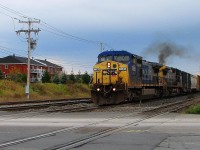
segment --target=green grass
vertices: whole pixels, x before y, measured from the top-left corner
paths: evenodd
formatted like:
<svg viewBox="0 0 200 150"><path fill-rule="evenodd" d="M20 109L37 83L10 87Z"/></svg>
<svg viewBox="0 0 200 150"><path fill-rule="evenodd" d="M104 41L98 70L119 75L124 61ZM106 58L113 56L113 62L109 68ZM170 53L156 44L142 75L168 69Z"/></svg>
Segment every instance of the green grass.
<svg viewBox="0 0 200 150"><path fill-rule="evenodd" d="M70 98L79 98L90 97L90 90L88 85L75 83L76 84L63 84L45 83L35 83L30 85L30 100L40 100L51 99ZM11 81L4 80L0 80L0 102L19 101L28 100L26 99L25 90L25 84Z"/></svg>
<svg viewBox="0 0 200 150"><path fill-rule="evenodd" d="M191 114L200 114L200 104L196 104L198 105L190 106L186 111L186 113Z"/></svg>

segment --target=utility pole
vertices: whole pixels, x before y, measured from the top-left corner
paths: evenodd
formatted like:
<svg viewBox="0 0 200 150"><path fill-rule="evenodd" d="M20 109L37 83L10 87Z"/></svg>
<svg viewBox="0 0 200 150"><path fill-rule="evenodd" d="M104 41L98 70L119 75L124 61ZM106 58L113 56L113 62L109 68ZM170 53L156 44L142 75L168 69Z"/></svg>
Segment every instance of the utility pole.
<svg viewBox="0 0 200 150"><path fill-rule="evenodd" d="M31 30L31 24L36 23L40 23L39 19L38 21L33 21L29 18L28 17L28 21L20 21L19 19L19 23L24 23L28 24L28 30L19 30L15 32L18 34L20 34L22 32L26 34L28 34L27 43L28 41L28 54L27 69L27 84L25 90L26 96L27 94L27 99L31 98L30 97L30 89L29 91L30 87L30 60L31 50L34 44L35 46L36 42L31 39L31 34L32 32L36 34L38 34L38 32L42 30L38 29L34 29L32 28Z"/></svg>
<svg viewBox="0 0 200 150"><path fill-rule="evenodd" d="M103 44L104 43L100 42L100 52L103 52Z"/></svg>

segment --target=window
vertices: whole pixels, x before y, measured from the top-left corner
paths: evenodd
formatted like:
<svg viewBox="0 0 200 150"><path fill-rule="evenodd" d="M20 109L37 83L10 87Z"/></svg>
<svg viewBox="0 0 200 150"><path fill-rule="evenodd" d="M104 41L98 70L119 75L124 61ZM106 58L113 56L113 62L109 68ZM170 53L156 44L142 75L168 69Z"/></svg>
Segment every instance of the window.
<svg viewBox="0 0 200 150"><path fill-rule="evenodd" d="M120 62L128 62L130 59L130 57L125 55L117 55L119 56L114 56L114 60Z"/></svg>
<svg viewBox="0 0 200 150"><path fill-rule="evenodd" d="M136 62L136 58L133 58L133 62L135 65Z"/></svg>
<svg viewBox="0 0 200 150"><path fill-rule="evenodd" d="M100 57L99 58L99 62L103 62L108 60L112 60L112 56L102 56Z"/></svg>
<svg viewBox="0 0 200 150"><path fill-rule="evenodd" d="M5 78L9 77L7 76L9 75L5 74Z"/></svg>
<svg viewBox="0 0 200 150"><path fill-rule="evenodd" d="M5 65L5 69L8 69L8 65Z"/></svg>

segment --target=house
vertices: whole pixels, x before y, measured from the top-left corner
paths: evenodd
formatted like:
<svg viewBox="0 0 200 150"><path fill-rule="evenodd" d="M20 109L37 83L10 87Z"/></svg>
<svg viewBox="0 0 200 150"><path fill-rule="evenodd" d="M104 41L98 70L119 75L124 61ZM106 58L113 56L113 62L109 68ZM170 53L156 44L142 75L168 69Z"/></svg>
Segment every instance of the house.
<svg viewBox="0 0 200 150"><path fill-rule="evenodd" d="M45 60L33 59L34 58L30 59L30 82L40 82L42 78L44 71L48 71L50 74L51 78L52 78L56 75L54 74L58 74L62 72L62 67ZM27 58L25 57L21 57L13 55L14 56L9 56L2 58L0 58L0 69L2 72L5 79L9 76L10 73L18 73L27 74Z"/></svg>
<svg viewBox="0 0 200 150"><path fill-rule="evenodd" d="M60 74L62 71L63 67L60 66L46 60L47 59L43 60L39 59L35 59L35 61L37 61L41 63L46 65L47 66L46 69L49 74L50 74L51 78L52 80L55 75L56 74Z"/></svg>

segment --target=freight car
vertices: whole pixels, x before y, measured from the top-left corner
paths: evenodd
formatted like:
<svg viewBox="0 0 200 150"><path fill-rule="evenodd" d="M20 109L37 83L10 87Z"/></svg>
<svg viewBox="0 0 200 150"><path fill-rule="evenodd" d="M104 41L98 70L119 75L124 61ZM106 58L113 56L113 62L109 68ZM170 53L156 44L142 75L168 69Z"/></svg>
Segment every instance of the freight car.
<svg viewBox="0 0 200 150"><path fill-rule="evenodd" d="M130 101L142 99L146 99L154 97L160 97L174 95L178 94L189 93L193 91L200 91L200 77L192 75L188 73L175 68L170 67L157 63L144 60L139 56L126 51L104 51L98 55L98 61L95 65L93 69L93 79L91 89L91 94L92 100L95 104L99 105L112 104L118 104L125 101Z"/></svg>

